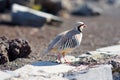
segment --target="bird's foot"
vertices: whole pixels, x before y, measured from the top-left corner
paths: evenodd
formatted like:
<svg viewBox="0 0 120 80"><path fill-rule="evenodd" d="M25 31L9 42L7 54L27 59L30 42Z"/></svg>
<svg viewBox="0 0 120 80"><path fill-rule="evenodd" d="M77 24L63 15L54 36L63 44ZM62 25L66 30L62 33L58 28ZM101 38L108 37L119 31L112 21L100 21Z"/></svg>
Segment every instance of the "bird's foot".
<svg viewBox="0 0 120 80"><path fill-rule="evenodd" d="M62 64L70 64L72 63L64 58L60 58L62 59L57 59L56 62Z"/></svg>
<svg viewBox="0 0 120 80"><path fill-rule="evenodd" d="M65 58L64 59L64 63L71 65L69 64L73 63Z"/></svg>
<svg viewBox="0 0 120 80"><path fill-rule="evenodd" d="M65 64L69 64L69 65L79 60L80 59L78 59L73 56L65 55L67 56L59 57L58 56L57 62L60 63Z"/></svg>

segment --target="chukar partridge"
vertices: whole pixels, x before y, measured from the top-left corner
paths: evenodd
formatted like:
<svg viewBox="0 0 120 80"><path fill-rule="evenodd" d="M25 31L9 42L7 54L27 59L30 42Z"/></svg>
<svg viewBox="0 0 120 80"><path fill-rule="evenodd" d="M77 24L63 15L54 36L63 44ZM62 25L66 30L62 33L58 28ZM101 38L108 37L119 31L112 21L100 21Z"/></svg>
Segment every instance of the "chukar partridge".
<svg viewBox="0 0 120 80"><path fill-rule="evenodd" d="M76 47L79 47L82 39L82 31L83 29L86 25L82 22L77 22L75 25L75 27L73 29L65 31L57 35L50 43L45 51L45 53L43 54L50 52L54 53L58 53L58 59L61 63L61 58L60 60L61 56L60 56L61 54L64 59L65 54L72 52Z"/></svg>

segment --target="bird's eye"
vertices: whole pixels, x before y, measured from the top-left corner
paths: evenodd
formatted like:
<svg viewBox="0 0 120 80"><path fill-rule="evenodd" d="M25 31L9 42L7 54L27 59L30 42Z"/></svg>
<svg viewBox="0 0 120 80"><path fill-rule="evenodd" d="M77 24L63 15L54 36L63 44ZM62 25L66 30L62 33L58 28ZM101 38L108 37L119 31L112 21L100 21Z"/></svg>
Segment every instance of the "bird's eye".
<svg viewBox="0 0 120 80"><path fill-rule="evenodd" d="M80 27L85 25L83 24L81 24Z"/></svg>

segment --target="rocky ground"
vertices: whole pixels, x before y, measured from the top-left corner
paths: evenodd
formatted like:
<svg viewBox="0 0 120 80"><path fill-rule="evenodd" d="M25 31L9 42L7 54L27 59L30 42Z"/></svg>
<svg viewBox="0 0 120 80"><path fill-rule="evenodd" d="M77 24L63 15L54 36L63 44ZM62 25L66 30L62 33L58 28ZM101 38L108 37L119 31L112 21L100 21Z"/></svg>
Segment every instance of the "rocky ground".
<svg viewBox="0 0 120 80"><path fill-rule="evenodd" d="M26 58L19 58L14 61L0 65L0 69L3 70L14 70L26 64L29 64L36 61L40 60L42 56L41 55L41 54L47 46L50 41L59 33L61 32L72 28L74 23L77 21L82 21L88 26L84 29L83 34L83 39L80 47L78 48L73 52L68 55L72 55L76 56L88 52L86 51L91 51L96 49L97 48L108 46L120 43L120 19L119 15L120 13L118 10L114 10L114 9L109 12L107 12L104 14L100 16L92 17L88 17L72 16L71 14L69 19L64 19L64 23L60 26L44 25L43 27L39 28L39 27L21 26L2 24L0 24L0 36L6 35L4 36L6 36L10 39L20 38L28 40L31 46L32 51L30 55ZM55 60L56 56L49 55L43 60Z"/></svg>

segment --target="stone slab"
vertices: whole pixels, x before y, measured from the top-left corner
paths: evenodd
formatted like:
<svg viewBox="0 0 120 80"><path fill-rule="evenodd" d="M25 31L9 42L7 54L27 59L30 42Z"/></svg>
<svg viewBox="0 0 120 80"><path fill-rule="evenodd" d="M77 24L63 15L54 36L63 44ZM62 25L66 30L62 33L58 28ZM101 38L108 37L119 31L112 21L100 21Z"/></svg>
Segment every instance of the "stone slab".
<svg viewBox="0 0 120 80"><path fill-rule="evenodd" d="M112 51L115 51L120 52L120 45L114 45L112 46L100 48L97 49L97 51L110 51L108 52Z"/></svg>
<svg viewBox="0 0 120 80"><path fill-rule="evenodd" d="M113 45L115 46L111 46L102 48L96 49L96 51L105 53L106 54L113 54L120 55L120 45Z"/></svg>
<svg viewBox="0 0 120 80"><path fill-rule="evenodd" d="M13 76L5 72L1 71L0 72L0 80L5 80L11 77Z"/></svg>
<svg viewBox="0 0 120 80"><path fill-rule="evenodd" d="M16 73L20 75L17 77L11 77L11 79L9 80L97 80L95 79L100 80L113 80L112 77L111 65L100 65L93 68L91 68L87 69L86 66L77 66L79 67L72 66L65 64L54 64L50 62L50 63L48 62L49 65L44 64L42 62L38 62L38 64L36 63L32 65L26 65L23 67L14 71L14 73ZM37 65L39 64L43 64L44 65Z"/></svg>

